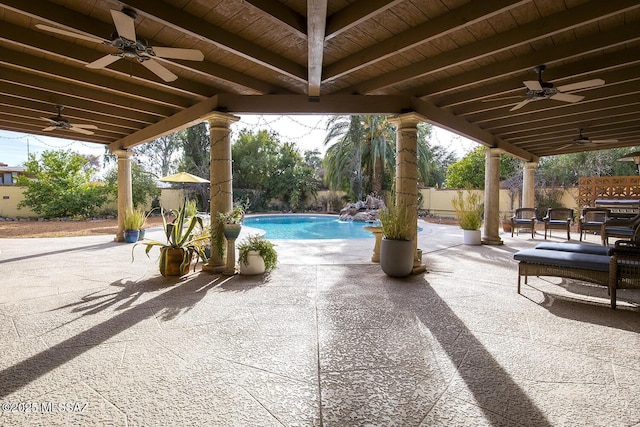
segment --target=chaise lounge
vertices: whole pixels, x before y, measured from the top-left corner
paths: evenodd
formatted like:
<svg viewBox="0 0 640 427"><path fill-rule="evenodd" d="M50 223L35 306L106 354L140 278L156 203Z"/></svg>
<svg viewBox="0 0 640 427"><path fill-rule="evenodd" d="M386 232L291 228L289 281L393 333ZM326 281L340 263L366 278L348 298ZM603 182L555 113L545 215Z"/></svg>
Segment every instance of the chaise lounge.
<svg viewBox="0 0 640 427"><path fill-rule="evenodd" d="M518 268L518 281L517 292L521 293L521 279L524 275L526 285L530 276L551 276L584 281L607 287L609 292L611 308L616 309L616 290L623 288L640 288L640 245L632 242L620 241L612 248L592 245L565 243L546 243L537 245L536 248L520 250L514 254L514 260L519 261Z"/></svg>

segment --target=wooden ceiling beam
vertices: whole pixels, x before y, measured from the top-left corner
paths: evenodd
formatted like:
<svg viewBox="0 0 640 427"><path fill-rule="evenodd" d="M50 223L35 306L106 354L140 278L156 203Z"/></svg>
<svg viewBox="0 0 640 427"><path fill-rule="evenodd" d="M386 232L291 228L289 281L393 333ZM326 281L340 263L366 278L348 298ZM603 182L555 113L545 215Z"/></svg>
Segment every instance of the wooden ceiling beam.
<svg viewBox="0 0 640 427"><path fill-rule="evenodd" d="M65 114L73 114L74 117L80 120L88 120L104 126L116 132L129 133L141 129L140 123L129 120L116 117L99 115L91 111L76 109L70 104L65 106ZM55 106L59 104L45 103L36 99L33 100L8 96L0 94L0 104L5 105L13 105L23 117L47 117L54 116L57 112Z"/></svg>
<svg viewBox="0 0 640 427"><path fill-rule="evenodd" d="M412 98L412 109L426 118L428 122L457 134L465 137L485 146L493 148L499 148L512 155L526 161L538 161L538 158L533 154L519 147L513 145L493 135L489 132L461 118L457 117L445 110L436 107L427 101L422 100L418 98Z"/></svg>
<svg viewBox="0 0 640 427"><path fill-rule="evenodd" d="M274 20L286 25L289 31L290 31L302 38L307 38L307 22L306 18L280 2L275 2L271 0L245 0L245 1L266 14Z"/></svg>
<svg viewBox="0 0 640 427"><path fill-rule="evenodd" d="M52 105L50 112L55 113L55 105L59 105L68 106L86 111L91 114L107 116L111 120L127 122L134 128L139 127L153 123L159 119L157 117L146 115L139 113L134 113L95 103L89 100L83 100L41 90L35 91L33 89L5 82L0 82L0 94L22 99L33 100Z"/></svg>
<svg viewBox="0 0 640 427"><path fill-rule="evenodd" d="M589 91L590 96L574 104L548 99L534 101L519 110L512 112L506 110L502 117L487 112L479 114L466 116L467 120L480 124L483 128L492 129L515 122L524 122L531 123L537 120L544 120L597 110L602 110L617 107L635 97L640 99L639 86L637 82L629 82L620 84L593 89Z"/></svg>
<svg viewBox="0 0 640 427"><path fill-rule="evenodd" d="M420 45L453 32L504 11L518 6L531 0L500 0L489 2L471 2L449 13L445 14L371 46L326 66L323 75L325 81L330 81L368 66L384 60ZM351 5L360 5L368 0L363 0L357 3Z"/></svg>
<svg viewBox="0 0 640 427"><path fill-rule="evenodd" d="M370 19L396 5L403 2L405 0L359 0L350 4L342 9L331 15L327 21L327 34L326 39L328 40L337 36L365 21Z"/></svg>
<svg viewBox="0 0 640 427"><path fill-rule="evenodd" d="M479 59L544 38L550 37L556 34L600 20L607 16L617 14L640 6L637 0L621 0L614 2L591 2L545 17L543 25L538 20L495 35L479 41L438 55L355 85L345 91L352 93L367 94L386 87L404 82L452 67L457 67L468 62ZM574 42L575 49L588 49L586 44ZM428 94L433 92L422 92L420 88L415 93L419 95ZM490 71L494 67L482 67ZM466 77L468 73L464 73L458 76Z"/></svg>
<svg viewBox="0 0 640 427"><path fill-rule="evenodd" d="M20 117L40 120L41 117L54 117L57 113L54 105L47 103L42 103L36 100L29 100L2 95L0 95L0 105L4 114L11 114ZM90 122L100 126L101 130L112 133L118 137L121 137L131 132L142 128L142 126L134 126L128 125L124 122L118 122L102 117L98 117L102 120L96 120L96 116L90 115L83 111L74 110L65 106L63 113L63 117L72 117L77 121Z"/></svg>
<svg viewBox="0 0 640 427"><path fill-rule="evenodd" d="M199 18L192 16L180 9L163 2L149 2L145 0L128 0L127 5L135 9L139 13L144 15L150 19L201 40L207 41L228 52L275 71L290 78L306 83L307 75L307 70L298 64L229 32L215 26Z"/></svg>
<svg viewBox="0 0 640 427"><path fill-rule="evenodd" d="M64 95L107 105L115 108L122 109L145 114L151 114L159 118L168 116L174 114L176 110L169 107L151 103L146 103L137 99L107 93L100 91L92 90L87 87L74 84L69 82L46 78L14 69L0 66L0 81L4 81L32 88L34 90L42 90L53 93Z"/></svg>
<svg viewBox="0 0 640 427"><path fill-rule="evenodd" d="M167 106L174 108L183 108L192 102L187 98L148 87L135 84L133 81L116 79L84 68L78 68L68 65L29 55L8 49L4 49L0 57L0 64L30 73L39 74L55 80L64 81L69 83L82 85L110 93Z"/></svg>
<svg viewBox="0 0 640 427"><path fill-rule="evenodd" d="M308 97L320 97L320 87L322 75L322 70L327 10L327 0L307 0L308 20L308 37L307 41L308 45Z"/></svg>
<svg viewBox="0 0 640 427"><path fill-rule="evenodd" d="M601 77L602 73L612 70L617 70L621 67L626 67L640 64L640 49L625 53L625 64L620 64L620 52L612 52L604 55L588 58L569 64L557 64L547 71L547 81L562 84L594 78L604 78L606 82L610 84L610 78ZM500 98L501 96L524 95L525 87L522 81L529 79L523 76L507 77L494 83L486 84L467 90L434 97L424 97L442 108L454 107L492 98ZM535 76L532 68L529 77ZM556 79L552 76L563 76Z"/></svg>
<svg viewBox="0 0 640 427"><path fill-rule="evenodd" d="M110 25L68 9L62 8L58 5L43 9L41 4L37 2L17 2L21 9L15 8L16 11L48 22L57 27L103 39L114 31L114 25ZM16 42L21 43L81 62L85 65L99 58L95 50L78 45L57 37L53 38L45 32L40 30L32 31L6 23L0 26L1 38L5 37ZM283 89L217 64L205 61L184 61L155 58L158 60L179 68L200 74L217 78L224 82L260 93L271 93L284 91ZM208 87L191 83L184 79L179 79L173 82L167 83L137 64L132 67L127 61L121 60L105 68L109 71L117 71L123 76L135 76L142 79L152 81L158 85L173 90L182 90L199 94L204 97L211 95L211 91ZM56 8L56 13L44 15L52 8ZM150 45L161 45L153 40L147 40ZM12 0L2 0L6 3ZM54 16L58 20L51 20Z"/></svg>

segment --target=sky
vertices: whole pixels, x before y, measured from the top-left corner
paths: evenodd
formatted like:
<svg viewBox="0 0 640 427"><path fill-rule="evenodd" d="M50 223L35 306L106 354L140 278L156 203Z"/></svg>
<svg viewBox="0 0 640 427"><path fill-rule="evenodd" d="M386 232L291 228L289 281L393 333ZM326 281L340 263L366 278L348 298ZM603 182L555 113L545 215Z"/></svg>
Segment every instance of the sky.
<svg viewBox="0 0 640 427"><path fill-rule="evenodd" d="M235 135L244 128L252 130L263 129L272 130L279 134L282 142L294 142L301 151L315 150L325 153L324 141L326 124L329 116L313 115L279 116L275 115L240 115L241 119L232 125L232 131ZM0 162L13 166L21 166L27 159L29 154L38 154L46 150L68 149L84 154L100 156L104 154L104 145L69 140L52 137L26 134L4 131L0 131ZM469 151L477 147L476 143L439 128L434 127L432 142L455 152L457 156L461 157Z"/></svg>

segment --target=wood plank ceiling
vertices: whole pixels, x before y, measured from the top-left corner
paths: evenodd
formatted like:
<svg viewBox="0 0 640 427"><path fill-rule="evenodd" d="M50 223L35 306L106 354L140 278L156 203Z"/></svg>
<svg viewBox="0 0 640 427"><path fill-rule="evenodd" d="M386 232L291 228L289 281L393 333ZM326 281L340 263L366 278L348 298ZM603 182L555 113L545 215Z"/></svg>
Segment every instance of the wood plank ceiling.
<svg viewBox="0 0 640 427"><path fill-rule="evenodd" d="M454 0L154 0L49 0L0 0L0 129L108 144L113 148L127 148L197 122L211 110L239 113L289 114L303 113L344 114L400 113L413 110L424 115L429 121L490 147L499 147L525 160L569 152L640 145L640 2L636 0L504 0L482 1ZM196 49L202 52L205 60L154 59L178 78L167 82L133 59L122 58L99 70L85 66L117 50L94 40L111 40L115 27L112 11L125 8L135 10L135 36L145 38L150 46ZM585 98L575 103L545 97L509 111L528 96L523 82L539 80L533 67L546 64L542 79L560 86L602 78L604 84L583 88L564 87L564 92ZM65 106L62 115L72 123L92 124L98 127L91 136L58 128L44 133L45 119L56 115L56 105ZM574 143L581 127L589 141ZM618 142L593 143L604 139Z"/></svg>

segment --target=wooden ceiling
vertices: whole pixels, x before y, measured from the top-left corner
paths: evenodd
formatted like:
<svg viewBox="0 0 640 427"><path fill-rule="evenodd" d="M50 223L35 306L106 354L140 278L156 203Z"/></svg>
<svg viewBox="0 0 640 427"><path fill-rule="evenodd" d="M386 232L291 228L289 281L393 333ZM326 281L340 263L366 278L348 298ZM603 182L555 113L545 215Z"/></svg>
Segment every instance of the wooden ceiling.
<svg viewBox="0 0 640 427"><path fill-rule="evenodd" d="M448 0L132 0L125 2L110 0L0 0L0 129L108 144L113 148L128 148L197 122L210 111L268 114L371 114L416 111L435 124L491 147L500 147L522 159L534 161L541 156L596 149L640 145L640 2L636 0L502 0L484 1ZM110 39L115 28L111 10L121 11L125 7L136 11L135 32L152 46L197 49L204 53L204 61L156 59L179 78L168 83L134 60L125 57L101 69L88 69L86 65L116 50L91 39ZM601 78L606 84L568 92L585 98L575 103L543 98L514 111L509 110L527 96L523 81L538 80L533 67L546 64L543 80L559 86ZM49 124L41 118L56 116L56 105L65 106L62 115L72 123L93 124L99 127L92 136L64 130L41 131ZM580 127L590 139L618 139L616 143L572 144ZM82 36L78 38L47 30L47 26Z"/></svg>

